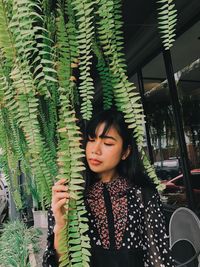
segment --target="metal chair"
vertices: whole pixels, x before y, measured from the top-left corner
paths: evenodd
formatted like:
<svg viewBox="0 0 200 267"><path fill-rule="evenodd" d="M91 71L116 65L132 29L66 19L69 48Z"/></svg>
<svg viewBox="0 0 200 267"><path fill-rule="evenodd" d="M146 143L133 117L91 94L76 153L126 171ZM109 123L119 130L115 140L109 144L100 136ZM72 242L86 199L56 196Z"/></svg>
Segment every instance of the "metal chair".
<svg viewBox="0 0 200 267"><path fill-rule="evenodd" d="M177 264L177 267L200 267L200 220L194 212L187 208L181 207L174 211L170 219L169 228L169 237L170 247L172 251L172 254Z"/></svg>

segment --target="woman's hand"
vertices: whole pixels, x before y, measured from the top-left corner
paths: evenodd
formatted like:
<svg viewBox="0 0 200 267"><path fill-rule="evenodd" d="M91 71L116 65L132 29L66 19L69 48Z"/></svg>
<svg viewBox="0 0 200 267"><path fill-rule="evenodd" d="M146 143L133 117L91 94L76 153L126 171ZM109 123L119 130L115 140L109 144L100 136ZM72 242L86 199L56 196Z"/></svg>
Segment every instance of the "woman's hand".
<svg viewBox="0 0 200 267"><path fill-rule="evenodd" d="M64 227L66 223L66 219L64 217L66 210L67 209L63 206L68 202L69 198L68 187L65 185L66 181L66 179L61 179L57 182L56 182L52 188L52 204L51 202L52 209L55 219L55 223L54 232L58 232Z"/></svg>

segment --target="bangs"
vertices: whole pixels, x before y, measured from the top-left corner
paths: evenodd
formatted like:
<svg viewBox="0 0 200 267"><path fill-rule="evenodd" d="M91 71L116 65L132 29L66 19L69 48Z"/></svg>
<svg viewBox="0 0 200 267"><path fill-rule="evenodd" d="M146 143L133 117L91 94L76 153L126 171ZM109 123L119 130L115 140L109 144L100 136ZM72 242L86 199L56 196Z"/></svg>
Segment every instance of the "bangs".
<svg viewBox="0 0 200 267"><path fill-rule="evenodd" d="M103 130L101 134L100 133L100 137L104 137L110 128L110 127L114 125L114 124L113 120L109 118L110 119L102 118L100 121L97 117L97 119L92 121L88 124L86 135L87 140L90 136L90 138L95 138L96 136L96 131L99 125L103 123L105 123L104 129Z"/></svg>

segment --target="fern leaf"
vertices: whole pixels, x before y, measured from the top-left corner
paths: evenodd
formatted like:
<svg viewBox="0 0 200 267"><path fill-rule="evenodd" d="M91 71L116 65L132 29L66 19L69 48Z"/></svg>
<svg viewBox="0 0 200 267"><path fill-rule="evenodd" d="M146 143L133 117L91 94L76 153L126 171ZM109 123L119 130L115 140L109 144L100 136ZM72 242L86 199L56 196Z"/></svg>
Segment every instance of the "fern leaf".
<svg viewBox="0 0 200 267"><path fill-rule="evenodd" d="M8 2L7 4L6 1L2 0L0 2L0 46L4 53L5 53L5 57L12 61L15 55L15 49L13 44L12 37L9 30L9 23L8 18L10 14L8 14L9 12Z"/></svg>
<svg viewBox="0 0 200 267"><path fill-rule="evenodd" d="M14 150L12 146L12 137L13 137L10 132L9 125L10 127L9 122L7 118L6 110L1 108L0 113L0 136L1 154L0 161L3 171L6 180L10 191L12 195L18 209L22 209L22 202L18 181L18 159L14 152ZM11 136L7 136L9 132Z"/></svg>
<svg viewBox="0 0 200 267"><path fill-rule="evenodd" d="M79 55L80 63L79 61L80 71L80 83L79 87L80 95L82 99L81 108L81 113L84 119L88 120L91 118L93 109L92 105L92 101L94 93L94 87L93 80L90 74L90 68L92 56L91 50L92 44L92 39L94 35L93 15L93 2L86 0L73 0L72 5L75 12L76 21L77 27L78 25L77 34L79 51Z"/></svg>
<svg viewBox="0 0 200 267"><path fill-rule="evenodd" d="M103 102L104 110L111 108L113 104L113 97L114 99L113 91L112 76L111 78L110 70L98 46L97 42L94 42L93 40L93 50L96 56L97 56L98 62L96 67L100 77L102 86L103 98Z"/></svg>
<svg viewBox="0 0 200 267"><path fill-rule="evenodd" d="M165 50L169 50L172 47L175 40L175 38L176 34L175 34L177 18L177 11L173 0L164 0L160 1L157 1L158 6L159 4L158 13L158 28L160 32L163 45Z"/></svg>
<svg viewBox="0 0 200 267"><path fill-rule="evenodd" d="M115 39L116 29L114 21L113 13L114 7L114 1L99 0L98 3L98 8L96 12L98 17L97 26L98 38L104 54L104 56L109 64L110 71L112 75L112 81L114 88L114 95L116 106L120 110L124 113L125 120L128 124L128 128L133 129L133 135L135 138L144 163L143 149L144 137L144 118L142 105L140 101L140 97L138 93L134 84L130 83L124 69L124 60L120 58L123 57L123 53L119 52L118 44L119 40ZM154 171L151 165L151 173L149 170L149 165L145 162L144 166L147 171L152 179L157 183L157 179ZM113 38L115 41L113 43Z"/></svg>
<svg viewBox="0 0 200 267"><path fill-rule="evenodd" d="M66 177L69 188L70 199L69 206L69 213L66 211L66 216L68 223L64 231L59 244L59 250L64 252L60 260L61 261L60 266L74 266L75 262L79 262L84 266L83 262L87 263L85 255L87 249L85 243L89 248L89 238L85 235L85 231L82 229L88 229L87 223L82 217L85 212L82 199L83 195L83 186L84 181L81 172L85 169L81 160L84 155L80 147L81 144L80 131L76 124L77 119L70 103L69 92L60 87L60 101L61 107L60 114L59 127L58 131L60 135L58 147L58 158L57 160L59 168L59 173L57 178ZM69 85L74 86L71 81ZM84 243L81 238L84 236ZM82 252L83 247L86 249Z"/></svg>

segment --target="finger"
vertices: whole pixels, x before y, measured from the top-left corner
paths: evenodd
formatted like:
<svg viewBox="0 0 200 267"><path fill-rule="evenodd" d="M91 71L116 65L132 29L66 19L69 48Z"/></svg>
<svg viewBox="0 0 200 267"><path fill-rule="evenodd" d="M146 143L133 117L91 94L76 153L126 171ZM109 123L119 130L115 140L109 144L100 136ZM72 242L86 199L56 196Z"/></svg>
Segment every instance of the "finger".
<svg viewBox="0 0 200 267"><path fill-rule="evenodd" d="M68 191L68 186L62 185L54 185L52 188L52 193L60 192L64 191L64 192Z"/></svg>
<svg viewBox="0 0 200 267"><path fill-rule="evenodd" d="M52 204L56 204L59 200L64 199L69 199L69 194L68 193L58 192L60 193L56 193L52 199Z"/></svg>
<svg viewBox="0 0 200 267"><path fill-rule="evenodd" d="M67 179L63 178L61 179L54 184L54 185L58 185L66 183Z"/></svg>
<svg viewBox="0 0 200 267"><path fill-rule="evenodd" d="M52 206L52 207L53 212L57 213L55 212L58 211L63 207L64 207L66 203L67 205L68 200L66 198L59 200L57 203ZM65 208L66 210L66 207Z"/></svg>

